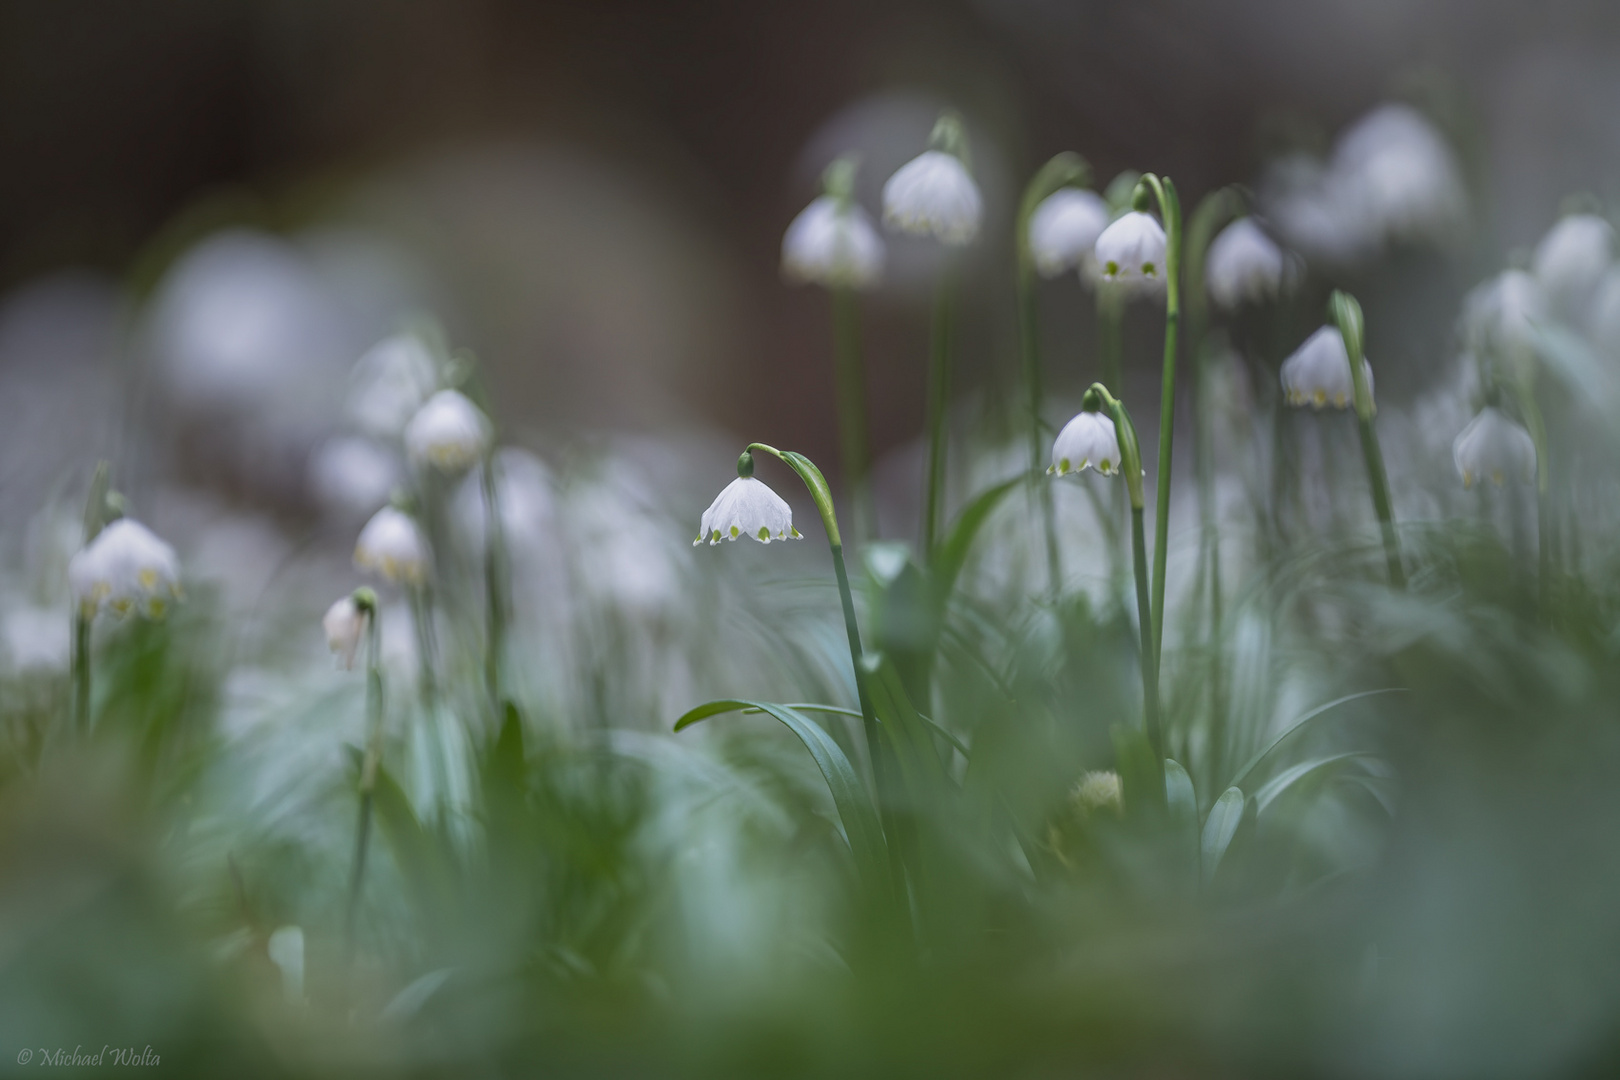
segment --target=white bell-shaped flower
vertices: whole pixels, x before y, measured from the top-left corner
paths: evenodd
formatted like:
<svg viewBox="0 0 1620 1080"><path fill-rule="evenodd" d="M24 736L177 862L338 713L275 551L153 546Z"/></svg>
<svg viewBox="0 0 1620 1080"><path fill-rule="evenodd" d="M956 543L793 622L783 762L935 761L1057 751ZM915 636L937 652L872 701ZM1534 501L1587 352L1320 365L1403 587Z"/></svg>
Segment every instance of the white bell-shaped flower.
<svg viewBox="0 0 1620 1080"><path fill-rule="evenodd" d="M308 468L308 481L315 498L325 507L335 512L368 513L387 503L390 494L403 478L403 465L397 453L363 436L338 436L324 442L311 456Z"/></svg>
<svg viewBox="0 0 1620 1080"><path fill-rule="evenodd" d="M1098 238L1109 224L1110 216L1107 204L1095 191L1065 186L1049 196L1035 208L1029 220L1027 241L1033 262L1041 276L1051 278L1081 266L1091 255Z"/></svg>
<svg viewBox="0 0 1620 1080"><path fill-rule="evenodd" d="M1488 479L1499 487L1509 481L1528 483L1534 478L1537 464L1534 441L1526 429L1494 407L1488 406L1472 419L1457 437L1453 445L1454 460L1465 487L1471 487L1476 480Z"/></svg>
<svg viewBox="0 0 1620 1080"><path fill-rule="evenodd" d="M444 472L459 472L480 461L488 449L493 435L489 419L466 397L456 390L442 390L432 396L411 419L404 430L404 440L408 457L415 466L430 465Z"/></svg>
<svg viewBox="0 0 1620 1080"><path fill-rule="evenodd" d="M1584 311L1603 276L1613 260L1614 230L1607 220L1593 214L1573 214L1560 219L1542 238L1535 247L1532 259L1532 273L1547 299L1565 313L1575 314Z"/></svg>
<svg viewBox="0 0 1620 1080"><path fill-rule="evenodd" d="M813 201L790 224L784 236L782 247L782 271L789 280L833 287L866 288L880 279L885 257L885 247L866 212L854 202L831 195L822 195Z"/></svg>
<svg viewBox="0 0 1620 1080"><path fill-rule="evenodd" d="M379 510L362 529L357 539L353 560L358 568L375 572L391 583L420 584L426 579L429 559L427 545L416 522L407 514L391 506Z"/></svg>
<svg viewBox="0 0 1620 1080"><path fill-rule="evenodd" d="M767 485L755 478L738 476L719 494L702 516L699 536L693 543L694 547L706 540L712 545L746 536L767 544L773 540L798 539L802 536L793 526L790 506Z"/></svg>
<svg viewBox="0 0 1620 1080"><path fill-rule="evenodd" d="M164 616L170 603L181 596L178 559L173 549L140 523L126 518L107 525L88 546L76 554L69 564L69 586L81 614L88 618L101 609L122 617L134 611L152 619Z"/></svg>
<svg viewBox="0 0 1620 1080"><path fill-rule="evenodd" d="M1121 455L1115 425L1112 419L1100 412L1082 411L1074 417L1063 427L1054 441L1051 465L1048 470L1049 475L1061 476L1094 468L1103 475L1110 476L1117 472L1121 461Z"/></svg>
<svg viewBox="0 0 1620 1080"><path fill-rule="evenodd" d="M365 625L365 616L352 596L346 596L332 604L324 616L322 623L329 647L341 667L346 670L352 670Z"/></svg>
<svg viewBox="0 0 1620 1080"><path fill-rule="evenodd" d="M1274 299L1297 280L1300 268L1297 258L1286 252L1249 216L1235 220L1220 232L1210 245L1206 259L1205 275L1208 292L1217 305L1226 310L1233 310L1246 303L1257 303Z"/></svg>
<svg viewBox="0 0 1620 1080"><path fill-rule="evenodd" d="M1467 220L1467 197L1454 153L1434 125L1418 111L1406 105L1384 105L1367 114L1342 135L1334 151L1328 192L1350 208L1367 240L1392 240L1437 239L1450 235Z"/></svg>
<svg viewBox="0 0 1620 1080"><path fill-rule="evenodd" d="M367 351L355 365L345 409L349 418L359 429L375 438L389 440L398 438L407 424L438 386L437 363L420 338L413 334L399 334L382 341Z"/></svg>
<svg viewBox="0 0 1620 1080"><path fill-rule="evenodd" d="M885 182L882 194L884 224L890 228L913 235L930 236L950 246L966 246L977 237L982 217L982 199L977 185L963 162L953 154L942 150L928 150L899 169Z"/></svg>
<svg viewBox="0 0 1620 1080"><path fill-rule="evenodd" d="M1281 366L1281 382L1287 404L1294 406L1310 405L1319 410L1327 406L1346 408L1354 403L1353 378L1346 346L1339 330L1333 326L1323 326L1311 335ZM1374 386L1371 366L1363 356L1362 361L1368 392L1371 398Z"/></svg>
<svg viewBox="0 0 1620 1080"><path fill-rule="evenodd" d="M1483 353L1504 352L1512 356L1527 355L1535 351L1538 326L1548 319L1546 298L1536 278L1523 270L1507 270L1473 289L1465 300L1463 318L1464 336L1470 348Z"/></svg>
<svg viewBox="0 0 1620 1080"><path fill-rule="evenodd" d="M1111 223L1098 237L1094 249L1098 268L1104 281L1130 283L1145 281L1157 282L1164 280L1167 245L1165 232L1158 221L1149 213L1142 211L1130 211Z"/></svg>

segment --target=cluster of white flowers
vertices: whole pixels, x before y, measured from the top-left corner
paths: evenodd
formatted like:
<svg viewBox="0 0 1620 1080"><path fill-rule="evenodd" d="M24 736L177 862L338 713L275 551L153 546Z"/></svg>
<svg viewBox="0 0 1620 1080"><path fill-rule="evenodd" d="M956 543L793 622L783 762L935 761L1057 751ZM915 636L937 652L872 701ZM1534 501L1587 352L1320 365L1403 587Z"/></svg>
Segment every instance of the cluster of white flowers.
<svg viewBox="0 0 1620 1080"><path fill-rule="evenodd" d="M68 567L69 585L80 615L90 619L103 610L121 618L133 612L152 618L162 618L171 603L181 596L179 561L172 547L138 522L125 518L107 525L87 547L72 557Z"/></svg>
<svg viewBox="0 0 1620 1080"><path fill-rule="evenodd" d="M1330 405L1342 409L1354 403L1353 375L1347 349L1341 332L1334 326L1323 326L1313 333L1283 364L1280 375L1286 402L1293 406L1309 405L1318 410ZM1363 356L1362 361L1369 398L1373 392L1373 378L1371 366Z"/></svg>

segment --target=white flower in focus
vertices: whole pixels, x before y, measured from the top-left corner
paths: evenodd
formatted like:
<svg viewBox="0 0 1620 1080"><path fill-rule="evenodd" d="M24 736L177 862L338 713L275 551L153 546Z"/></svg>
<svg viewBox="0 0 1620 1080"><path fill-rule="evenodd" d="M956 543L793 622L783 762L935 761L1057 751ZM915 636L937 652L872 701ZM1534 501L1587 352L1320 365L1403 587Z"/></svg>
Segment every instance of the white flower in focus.
<svg viewBox="0 0 1620 1080"><path fill-rule="evenodd" d="M391 493L403 478L402 464L394 452L363 436L340 436L326 440L309 459L308 480L314 496L324 506L337 511L368 513L387 503Z"/></svg>
<svg viewBox="0 0 1620 1080"><path fill-rule="evenodd" d="M1211 243L1207 253L1205 275L1208 292L1217 305L1231 311L1246 303L1257 303L1276 298L1284 289L1291 287L1298 275L1299 267L1297 259L1282 250L1260 227L1252 217L1242 217L1231 223Z"/></svg>
<svg viewBox="0 0 1620 1080"><path fill-rule="evenodd" d="M1294 406L1310 405L1319 410L1328 405L1338 408L1348 407L1354 403L1353 379L1346 347L1339 329L1324 325L1311 335L1282 365L1281 380L1287 404ZM1362 362L1370 398L1374 387L1371 367L1363 356Z"/></svg>
<svg viewBox="0 0 1620 1080"><path fill-rule="evenodd" d="M816 199L791 222L784 236L782 248L783 275L794 281L818 284L829 288L843 286L862 288L875 284L881 275L885 256L884 245L865 211L859 205L832 195L822 195Z"/></svg>
<svg viewBox="0 0 1620 1080"><path fill-rule="evenodd" d="M111 523L69 563L70 590L81 614L88 619L104 608L121 618L133 611L154 619L165 615L170 602L181 597L178 559L173 549L140 523L126 518Z"/></svg>
<svg viewBox="0 0 1620 1080"><path fill-rule="evenodd" d="M1454 459L1465 488L1471 487L1477 479L1489 478L1498 488L1509 480L1527 483L1533 479L1536 471L1536 453L1533 439L1525 428L1507 417L1495 407L1486 406L1458 435L1453 445Z"/></svg>
<svg viewBox="0 0 1620 1080"><path fill-rule="evenodd" d="M719 494L702 516L699 537L692 542L695 547L706 539L712 546L724 539L735 540L744 535L768 544L773 539L781 540L803 538L792 524L791 510L787 502L757 478L738 476Z"/></svg>
<svg viewBox="0 0 1620 1080"><path fill-rule="evenodd" d="M1098 237L1093 251L1103 280L1113 282L1160 281L1164 280L1167 241L1163 228L1151 214L1141 211L1130 211L1110 224Z"/></svg>
<svg viewBox="0 0 1620 1080"><path fill-rule="evenodd" d="M1605 220L1594 214L1574 214L1562 218L1537 242L1532 259L1532 272L1546 297L1566 313L1576 314L1585 308L1612 261L1615 229Z"/></svg>
<svg viewBox="0 0 1620 1080"><path fill-rule="evenodd" d="M962 161L954 155L942 150L928 150L899 169L885 183L882 195L884 223L890 228L914 235L930 236L950 246L964 246L976 239L982 216L982 201L978 187Z"/></svg>
<svg viewBox="0 0 1620 1080"><path fill-rule="evenodd" d="M1352 125L1338 140L1331 166L1330 192L1352 206L1368 239L1374 242L1393 240L1442 239L1452 234L1466 222L1467 196L1453 152L1439 132L1420 112L1408 106L1391 104L1377 108Z"/></svg>
<svg viewBox="0 0 1620 1080"><path fill-rule="evenodd" d="M408 458L418 467L427 464L446 472L459 472L479 461L488 449L493 433L488 418L467 398L456 390L442 390L432 396L410 420L403 433Z"/></svg>
<svg viewBox="0 0 1620 1080"><path fill-rule="evenodd" d="M1472 290L1465 300L1463 318L1465 339L1470 347L1480 353L1505 352L1514 357L1530 355L1535 351L1537 326L1547 319L1547 301L1537 280L1524 270L1508 270Z"/></svg>
<svg viewBox="0 0 1620 1080"><path fill-rule="evenodd" d="M398 438L407 424L438 386L437 365L424 343L415 334L399 334L374 345L356 364L346 405L347 416L359 429L375 438L387 440Z"/></svg>
<svg viewBox="0 0 1620 1080"><path fill-rule="evenodd" d="M1110 216L1106 202L1096 192L1066 186L1049 196L1036 207L1029 220L1027 243L1036 268L1043 277L1051 278L1082 265L1091 254L1098 238L1109 224Z"/></svg>
<svg viewBox="0 0 1620 1080"><path fill-rule="evenodd" d="M1113 420L1100 412L1082 411L1070 420L1059 433L1054 442L1051 465L1048 470L1049 475L1061 476L1094 468L1103 475L1110 476L1118 470L1121 458L1116 429Z"/></svg>
<svg viewBox="0 0 1620 1080"><path fill-rule="evenodd" d="M426 578L428 563L427 545L415 521L408 515L393 507L384 507L371 518L361 531L357 540L353 560L358 568L375 572L391 583L421 584Z"/></svg>
<svg viewBox="0 0 1620 1080"><path fill-rule="evenodd" d="M330 649L344 670L352 670L365 624L365 616L351 595L344 597L332 604L322 619L322 625Z"/></svg>

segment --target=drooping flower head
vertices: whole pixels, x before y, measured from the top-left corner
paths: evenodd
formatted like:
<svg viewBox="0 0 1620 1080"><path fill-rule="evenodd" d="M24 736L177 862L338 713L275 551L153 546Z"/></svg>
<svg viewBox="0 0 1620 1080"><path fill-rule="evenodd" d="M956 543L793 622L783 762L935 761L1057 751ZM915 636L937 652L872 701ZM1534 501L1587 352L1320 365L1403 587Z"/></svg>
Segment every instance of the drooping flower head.
<svg viewBox="0 0 1620 1080"><path fill-rule="evenodd" d="M172 547L135 520L124 518L110 524L68 564L70 589L82 615L88 619L104 609L121 618L133 612L152 618L162 618L171 602L181 596L178 559Z"/></svg>
<svg viewBox="0 0 1620 1080"><path fill-rule="evenodd" d="M398 439L407 424L438 386L437 364L426 346L416 334L402 333L383 340L366 352L356 364L345 406L348 417L360 430L375 438L389 440Z"/></svg>
<svg viewBox="0 0 1620 1080"><path fill-rule="evenodd" d="M308 481L314 495L322 505L336 512L360 514L370 512L387 503L390 494L403 478L403 466L396 452L366 437L349 435L331 438L316 449L309 460Z"/></svg>
<svg viewBox="0 0 1620 1080"><path fill-rule="evenodd" d="M965 131L954 113L941 114L930 140L931 148L896 171L885 183L882 195L884 224L890 228L913 235L930 236L949 246L966 246L977 237L982 217L982 197L968 169Z"/></svg>
<svg viewBox="0 0 1620 1080"><path fill-rule="evenodd" d="M408 457L415 466L429 465L445 472L460 472L481 460L489 447L493 434L489 419L466 397L456 390L443 390L434 394L413 416L403 432Z"/></svg>
<svg viewBox="0 0 1620 1080"><path fill-rule="evenodd" d="M1576 318L1583 313L1613 259L1614 229L1605 219L1594 214L1573 214L1562 218L1545 234L1535 247L1532 259L1532 272L1545 297L1562 312Z"/></svg>
<svg viewBox="0 0 1620 1080"><path fill-rule="evenodd" d="M1205 278L1208 292L1217 305L1226 310L1233 310L1246 303L1258 303L1273 299L1297 281L1300 268L1297 258L1281 249L1252 217L1241 217L1221 231L1210 245L1206 259Z"/></svg>
<svg viewBox="0 0 1620 1080"><path fill-rule="evenodd" d="M1491 355L1517 360L1533 355L1536 349L1538 326L1548 319L1548 307L1545 296L1536 278L1523 270L1507 270L1473 289L1464 301L1463 334L1468 346L1478 354Z"/></svg>
<svg viewBox="0 0 1620 1080"><path fill-rule="evenodd" d="M321 620L329 647L340 666L345 670L352 670L355 658L363 633L368 612L357 600L356 595L352 594L334 602Z"/></svg>
<svg viewBox="0 0 1620 1080"><path fill-rule="evenodd" d="M881 276L885 255L884 245L865 210L853 201L854 161L842 157L829 166L824 178L825 191L794 219L785 233L782 248L782 273L791 281L818 284L828 288L841 287L864 288L876 283Z"/></svg>
<svg viewBox="0 0 1620 1080"><path fill-rule="evenodd" d="M353 560L358 568L375 572L391 583L421 584L427 577L428 551L426 542L414 520L401 510L391 506L379 510L364 526L357 539Z"/></svg>
<svg viewBox="0 0 1620 1080"><path fill-rule="evenodd" d="M1094 249L1098 269L1104 281L1121 283L1126 285L1163 282L1166 271L1167 242L1165 233L1158 220L1145 210L1132 210L1111 223L1098 237Z"/></svg>
<svg viewBox="0 0 1620 1080"><path fill-rule="evenodd" d="M1030 216L1028 230L1029 251L1037 270L1043 277L1050 278L1079 267L1091 256L1098 238L1109 223L1110 215L1106 202L1095 191L1065 186L1044 199Z"/></svg>
<svg viewBox="0 0 1620 1080"><path fill-rule="evenodd" d="M752 455L746 451L738 460L738 476L715 499L701 517L699 537L692 542L695 547L706 540L712 545L746 536L767 544L774 540L799 539L803 537L793 525L790 505L767 486L753 477Z"/></svg>
<svg viewBox="0 0 1620 1080"><path fill-rule="evenodd" d="M1389 104L1369 112L1342 135L1333 154L1330 193L1350 206L1364 235L1371 241L1391 240L1440 239L1452 234L1467 218L1467 196L1453 152L1435 126L1419 112L1407 105Z"/></svg>
<svg viewBox="0 0 1620 1080"><path fill-rule="evenodd" d="M1454 459L1465 488L1471 487L1477 479L1488 479L1498 487L1509 481L1528 483L1534 478L1537 465L1534 441L1527 430L1494 407L1488 406L1473 418L1457 437L1453 445Z"/></svg>
<svg viewBox="0 0 1620 1080"><path fill-rule="evenodd" d="M1354 403L1353 378L1347 349L1339 329L1333 326L1323 326L1313 333L1281 366L1281 381L1287 403L1293 406L1309 405L1318 410L1330 405L1336 408L1345 408ZM1370 398L1374 387L1371 367L1363 356L1361 360Z"/></svg>
<svg viewBox="0 0 1620 1080"><path fill-rule="evenodd" d="M1107 477L1118 471L1122 457L1114 421L1099 411L1082 410L1063 427L1054 441L1051 465L1048 470L1049 475L1062 476L1092 468Z"/></svg>

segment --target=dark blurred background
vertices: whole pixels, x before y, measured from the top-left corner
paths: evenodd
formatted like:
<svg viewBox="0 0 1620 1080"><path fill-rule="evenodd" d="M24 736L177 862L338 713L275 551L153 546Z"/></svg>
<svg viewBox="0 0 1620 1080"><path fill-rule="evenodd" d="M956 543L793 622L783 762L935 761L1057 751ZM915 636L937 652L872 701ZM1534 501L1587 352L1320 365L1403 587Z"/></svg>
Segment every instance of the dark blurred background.
<svg viewBox="0 0 1620 1080"><path fill-rule="evenodd" d="M991 212L969 273L975 283L961 360L968 390L1012 366L1007 224L1018 186L1052 152L1075 148L1091 159L1101 183L1126 166L1170 173L1190 200L1222 182L1253 181L1267 154L1283 146L1327 146L1334 132L1379 101L1400 97L1425 107L1456 142L1476 192L1482 262L1535 239L1570 191L1611 194L1620 165L1620 6L1612 3L1418 0L1059 2L1036 0L816 4L329 0L325 2L6 0L0 8L0 285L7 288L80 267L142 289L177 250L216 224L249 224L285 233L337 222L388 236L426 269L432 306L487 363L503 422L575 428L709 424L834 456L825 296L781 284L777 267L782 229L815 191L818 170L845 145L870 145L860 193L871 211L886 173L923 147L933 109L948 101L967 115ZM879 451L913 438L920 424L924 295L902 274L867 306ZM1417 340L1439 349L1453 308L1445 307ZM1448 267L1459 292L1474 270Z"/></svg>

